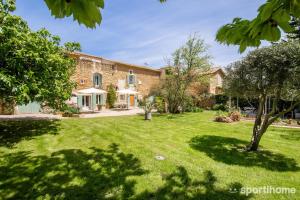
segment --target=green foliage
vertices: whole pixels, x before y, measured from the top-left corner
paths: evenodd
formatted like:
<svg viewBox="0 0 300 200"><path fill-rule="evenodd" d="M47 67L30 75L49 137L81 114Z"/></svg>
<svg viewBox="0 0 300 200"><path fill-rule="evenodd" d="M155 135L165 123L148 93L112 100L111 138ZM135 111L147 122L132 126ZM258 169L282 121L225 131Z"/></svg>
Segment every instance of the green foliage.
<svg viewBox="0 0 300 200"><path fill-rule="evenodd" d="M227 70L227 75L224 80L224 84L225 92L229 95L250 98L259 98L260 95L273 96L277 95L279 99L293 101L299 99L300 89L300 72L299 68L300 64L300 44L296 42L282 42L282 43L258 49L251 52L241 61L233 63Z"/></svg>
<svg viewBox="0 0 300 200"><path fill-rule="evenodd" d="M73 16L73 19L77 21L81 24L81 23L90 28L94 28L95 26L100 24L102 19L101 11L100 10L104 8L104 0L51 0L44 0L51 12L51 14L57 18L62 18L66 17Z"/></svg>
<svg viewBox="0 0 300 200"><path fill-rule="evenodd" d="M260 45L262 40L266 40L272 42L278 41L281 37L281 30L287 33L294 31L290 24L291 17L300 17L300 2L297 0L266 0L268 1L258 9L258 13L257 17L252 20L248 20L239 18L235 18L232 23L225 25L219 29L216 36L216 40L222 44L231 45L240 45L239 51L244 52L247 47L256 47Z"/></svg>
<svg viewBox="0 0 300 200"><path fill-rule="evenodd" d="M155 97L155 105L158 113L164 113L166 112L165 107L165 103L162 97Z"/></svg>
<svg viewBox="0 0 300 200"><path fill-rule="evenodd" d="M73 16L73 20L78 22L79 24L83 24L87 27L90 28L94 28L98 25L100 25L102 20L101 9L104 9L104 0L44 0L48 7L51 12L51 14L57 18L61 18ZM162 3L166 1L167 0L158 0Z"/></svg>
<svg viewBox="0 0 300 200"><path fill-rule="evenodd" d="M151 113L154 108L156 107L156 103L154 98L152 97L144 97L143 100L140 101L140 105L145 112L145 114L150 113Z"/></svg>
<svg viewBox="0 0 300 200"><path fill-rule="evenodd" d="M75 83L69 80L71 76L75 71L75 61L67 56L65 47L59 46L60 38L52 35L45 29L34 32L30 29L25 21L19 17L10 14L8 8L11 6L4 6L0 3L1 7L0 14L0 67L0 97L14 104L26 104L33 101L41 102L45 105L59 110L63 109L66 100L70 97L72 89L75 87Z"/></svg>
<svg viewBox="0 0 300 200"><path fill-rule="evenodd" d="M228 117L228 115L229 113L225 111L219 110L218 110L215 115L217 117Z"/></svg>
<svg viewBox="0 0 300 200"><path fill-rule="evenodd" d="M162 91L162 95L166 101L168 106L168 111L171 113L175 113L184 112L187 106L189 107L191 95L188 94L188 89L191 84L201 81L204 77L202 73L199 72L209 70L209 56L206 54L207 50L207 46L204 41L195 35L188 39L185 45L178 49L173 53L173 58L172 63L169 63L170 67L163 82Z"/></svg>
<svg viewBox="0 0 300 200"><path fill-rule="evenodd" d="M215 97L215 100L216 104L222 104L226 105L229 99L229 97L225 95L221 94L213 96Z"/></svg>
<svg viewBox="0 0 300 200"><path fill-rule="evenodd" d="M81 51L81 47L80 43L74 42L66 42L64 45L64 46L66 50L71 52L78 51L80 52Z"/></svg>
<svg viewBox="0 0 300 200"><path fill-rule="evenodd" d="M251 143L245 148L249 151L257 151L261 138L271 124L275 122L278 118L287 113L292 111L296 106L300 105L300 42L289 41L291 42L284 42L252 51L249 55L239 62L234 63L228 70L227 76L225 78L225 91L232 96L240 96L248 98L258 99L259 103L256 114L255 122L253 128ZM263 112L268 98L271 98L272 102L272 109L265 114ZM280 100L287 100L291 102L288 108L283 108L279 106Z"/></svg>
<svg viewBox="0 0 300 200"><path fill-rule="evenodd" d="M201 108L194 106L192 107L191 107L187 110L184 111L188 112L192 112L197 113L205 111Z"/></svg>
<svg viewBox="0 0 300 200"><path fill-rule="evenodd" d="M228 111L228 106L227 106L224 104L215 104L214 106L213 104L212 110L219 111Z"/></svg>
<svg viewBox="0 0 300 200"><path fill-rule="evenodd" d="M109 108L113 108L117 99L116 91L115 87L111 84L110 83L108 90L107 97L107 101Z"/></svg>
<svg viewBox="0 0 300 200"><path fill-rule="evenodd" d="M79 114L79 108L78 107L68 106L67 106L64 111L65 112L75 114Z"/></svg>
<svg viewBox="0 0 300 200"><path fill-rule="evenodd" d="M77 107L70 106L66 106L63 112L63 117L72 117L75 115L73 114L78 114L80 113L80 109Z"/></svg>

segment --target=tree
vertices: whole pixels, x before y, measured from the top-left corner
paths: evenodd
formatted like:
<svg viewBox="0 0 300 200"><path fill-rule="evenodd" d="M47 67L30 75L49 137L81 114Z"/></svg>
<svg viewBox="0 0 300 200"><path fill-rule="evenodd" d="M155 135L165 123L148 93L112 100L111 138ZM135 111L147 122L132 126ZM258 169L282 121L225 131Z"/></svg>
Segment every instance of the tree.
<svg viewBox="0 0 300 200"><path fill-rule="evenodd" d="M111 84L110 83L108 90L107 96L107 100L109 107L109 108L113 108L115 103L117 99L116 91L115 87Z"/></svg>
<svg viewBox="0 0 300 200"><path fill-rule="evenodd" d="M188 97L187 92L188 87L193 83L201 80L202 76L201 72L206 71L209 67L209 57L205 54L207 50L207 46L203 40L194 35L194 36L189 38L185 45L178 49L173 53L173 61L168 65L173 66L166 69L166 75L163 81L162 92L165 99L168 105L168 111L171 113L178 113L184 110L185 102Z"/></svg>
<svg viewBox="0 0 300 200"><path fill-rule="evenodd" d="M253 129L252 138L250 143L247 147L247 150L251 151L255 151L258 149L259 143L264 133L267 131L268 127L280 117L285 114L292 111L297 105L300 105L300 44L293 42L283 42L281 43L255 50L248 54L244 59L233 64L227 69L227 75L225 79L225 91L232 96L251 98L255 98L259 100L259 104ZM268 114L263 115L264 107L268 97L272 99L272 109ZM280 100L290 101L289 107L283 108L278 105Z"/></svg>
<svg viewBox="0 0 300 200"><path fill-rule="evenodd" d="M16 104L26 104L33 101L41 102L46 106L61 110L65 105L65 101L71 96L71 92L75 85L70 79L75 69L75 61L69 57L65 47L59 45L60 41L60 37L51 35L47 30L43 29L36 32L31 31L26 22L19 17L10 14L14 9L14 5L0 2L0 90L0 101L13 106Z"/></svg>
<svg viewBox="0 0 300 200"><path fill-rule="evenodd" d="M232 23L227 24L220 28L217 33L216 38L217 41L223 44L230 45L240 45L239 51L244 52L247 47L256 47L260 46L262 40L273 42L279 41L281 37L281 30L287 33L294 31L289 22L293 18L300 18L300 4L299 0L267 0L267 2L261 6L258 10L258 15L252 20L243 19L239 18L235 18Z"/></svg>
<svg viewBox="0 0 300 200"><path fill-rule="evenodd" d="M62 18L66 17L73 16L73 19L77 21L81 24L81 23L90 28L94 28L98 25L100 25L102 20L101 9L104 9L104 0L44 0L51 12L51 14L57 18ZM159 0L161 3L167 1L165 0Z"/></svg>

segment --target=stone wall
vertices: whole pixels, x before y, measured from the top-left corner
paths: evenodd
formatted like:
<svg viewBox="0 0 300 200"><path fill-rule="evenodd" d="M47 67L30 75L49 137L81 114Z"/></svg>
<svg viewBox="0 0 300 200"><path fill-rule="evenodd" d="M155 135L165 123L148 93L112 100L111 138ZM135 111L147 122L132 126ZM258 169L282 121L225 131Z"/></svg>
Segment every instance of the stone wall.
<svg viewBox="0 0 300 200"><path fill-rule="evenodd" d="M106 90L110 84L117 86L119 81L123 80L125 83L125 88L129 88L129 85L127 83L127 78L129 74L129 71L132 71L136 78L135 84L131 86L137 91L143 96L148 95L152 87L159 84L160 78L160 71L158 70L150 69L146 67L140 67L133 65L125 64L108 60L94 56L82 55L79 54L74 56L77 62L76 72L71 78L76 81L77 85L76 90L84 89L94 87L93 82L93 74L98 73L102 75L102 85L101 89Z"/></svg>
<svg viewBox="0 0 300 200"><path fill-rule="evenodd" d="M209 83L209 93L210 93L215 95L220 94L224 91L222 90L223 84L224 74L219 71L214 72L216 73L211 74L210 80Z"/></svg>

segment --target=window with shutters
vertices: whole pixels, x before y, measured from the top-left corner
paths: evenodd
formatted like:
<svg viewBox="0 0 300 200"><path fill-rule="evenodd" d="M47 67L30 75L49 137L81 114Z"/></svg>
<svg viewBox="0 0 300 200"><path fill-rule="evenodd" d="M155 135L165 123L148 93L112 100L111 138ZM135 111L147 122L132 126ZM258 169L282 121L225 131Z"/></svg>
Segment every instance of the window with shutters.
<svg viewBox="0 0 300 200"><path fill-rule="evenodd" d="M98 73L95 73L93 76L93 81L95 89L96 88L101 88L102 84L102 75Z"/></svg>
<svg viewBox="0 0 300 200"><path fill-rule="evenodd" d="M96 95L96 104L99 105L101 104L101 95Z"/></svg>
<svg viewBox="0 0 300 200"><path fill-rule="evenodd" d="M128 84L135 84L135 75L131 74L129 74L128 77Z"/></svg>

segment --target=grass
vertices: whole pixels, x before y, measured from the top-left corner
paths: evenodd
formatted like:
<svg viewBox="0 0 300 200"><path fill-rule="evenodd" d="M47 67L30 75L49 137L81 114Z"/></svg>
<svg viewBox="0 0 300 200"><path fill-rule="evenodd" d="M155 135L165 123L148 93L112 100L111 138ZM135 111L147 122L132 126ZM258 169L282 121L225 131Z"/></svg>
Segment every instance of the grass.
<svg viewBox="0 0 300 200"><path fill-rule="evenodd" d="M0 122L0 199L172 199L300 199L300 144L300 129L287 129L271 127L263 138L261 143L262 151L255 153L247 153L240 150L249 141L251 132L251 123L245 122L230 124L225 124L213 122L214 112L209 112L180 115L169 115L155 116L151 122L144 121L142 116L119 117L88 119L71 119L59 121L42 121ZM239 190L243 187L264 187L262 186L283 187L293 187L297 190L296 194L252 194L248 195L232 191ZM155 160L157 155L165 157L165 160Z"/></svg>

